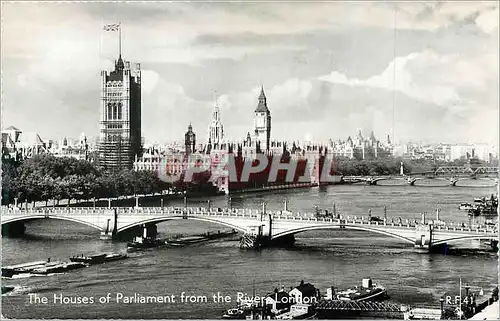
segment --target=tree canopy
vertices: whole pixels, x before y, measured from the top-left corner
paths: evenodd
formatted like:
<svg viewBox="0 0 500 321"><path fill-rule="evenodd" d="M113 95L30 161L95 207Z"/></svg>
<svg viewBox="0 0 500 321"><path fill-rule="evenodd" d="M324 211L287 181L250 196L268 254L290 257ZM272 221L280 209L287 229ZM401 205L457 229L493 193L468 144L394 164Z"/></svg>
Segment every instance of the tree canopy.
<svg viewBox="0 0 500 321"><path fill-rule="evenodd" d="M104 198L125 195L145 194L158 193L170 187L167 183L161 181L154 171L141 171L125 170L118 172L103 172L87 161L64 157L57 157L46 154L35 156L20 163L16 163L10 160L5 160L2 164L2 188L4 192L3 203L12 203L17 196L19 202L29 201L27 202L69 199L84 200L95 198Z"/></svg>

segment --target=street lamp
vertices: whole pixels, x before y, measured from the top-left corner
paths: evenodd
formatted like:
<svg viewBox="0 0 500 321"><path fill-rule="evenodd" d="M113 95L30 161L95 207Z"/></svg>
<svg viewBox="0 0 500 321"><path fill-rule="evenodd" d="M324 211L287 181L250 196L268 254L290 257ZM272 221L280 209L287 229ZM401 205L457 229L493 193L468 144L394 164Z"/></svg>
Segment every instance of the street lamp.
<svg viewBox="0 0 500 321"><path fill-rule="evenodd" d="M263 221L263 217L266 213L266 202L262 202L262 206L261 219L260 217L261 222Z"/></svg>
<svg viewBox="0 0 500 321"><path fill-rule="evenodd" d="M441 317L439 318L443 319L444 315L444 309L443 311L444 303L445 299L442 297L439 299L440 303Z"/></svg>

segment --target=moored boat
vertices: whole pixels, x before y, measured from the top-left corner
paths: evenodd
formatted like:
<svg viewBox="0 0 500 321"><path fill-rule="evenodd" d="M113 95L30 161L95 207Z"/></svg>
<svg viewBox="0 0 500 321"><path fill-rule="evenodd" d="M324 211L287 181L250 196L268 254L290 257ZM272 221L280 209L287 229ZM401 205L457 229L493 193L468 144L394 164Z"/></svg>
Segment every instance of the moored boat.
<svg viewBox="0 0 500 321"><path fill-rule="evenodd" d="M184 237L171 240L167 240L166 243L168 245L180 246L199 243L210 240L208 238L200 236L192 236L190 237Z"/></svg>
<svg viewBox="0 0 500 321"><path fill-rule="evenodd" d="M276 316L276 319L286 320L290 320L295 319L293 320L302 319L312 319L315 315L314 311L312 306L308 304L295 304L290 307L290 311L280 314Z"/></svg>
<svg viewBox="0 0 500 321"><path fill-rule="evenodd" d="M387 291L385 288L372 282L372 280L368 278L369 279L363 279L361 287L357 286L346 290L338 292L334 294L334 298L338 300L349 301L371 301L384 300L388 298Z"/></svg>
<svg viewBox="0 0 500 321"><path fill-rule="evenodd" d="M238 232L234 230L226 232L222 232L218 231L217 233L212 233L208 232L202 235L197 235L181 237L177 237L172 239L167 239L166 242L167 245L178 246L193 244L210 241L223 238L230 236L236 235Z"/></svg>
<svg viewBox="0 0 500 321"><path fill-rule="evenodd" d="M15 275L20 274L25 274L29 273L34 269L44 267L45 265L50 263L50 259L46 261L37 261L14 265L10 266L2 267L2 277L6 277L10 278Z"/></svg>
<svg viewBox="0 0 500 321"><path fill-rule="evenodd" d="M225 319L246 319L246 311L240 308L233 308L225 311L222 317Z"/></svg>
<svg viewBox="0 0 500 321"><path fill-rule="evenodd" d="M100 254L91 255L83 256L85 255L78 256L74 256L70 258L71 263L72 262L78 262L88 264L99 264L112 261L121 260L127 258L127 254L113 253L98 253Z"/></svg>
<svg viewBox="0 0 500 321"><path fill-rule="evenodd" d="M92 255L88 255L72 256L70 259L71 262L78 262L90 264L94 264L103 263L105 258L107 254L105 253L101 253L99 254Z"/></svg>
<svg viewBox="0 0 500 321"><path fill-rule="evenodd" d="M460 210L470 210L474 208L472 204L468 203L461 203L458 208Z"/></svg>
<svg viewBox="0 0 500 321"><path fill-rule="evenodd" d="M80 268L86 267L88 265L80 262L56 262L56 263L45 266L45 267L35 269L30 273L45 275L53 273L60 273Z"/></svg>
<svg viewBox="0 0 500 321"><path fill-rule="evenodd" d="M144 238L139 236L134 239L134 241L130 242L127 243L127 247L131 249L141 249L152 248L162 246L166 244L164 240L152 238Z"/></svg>

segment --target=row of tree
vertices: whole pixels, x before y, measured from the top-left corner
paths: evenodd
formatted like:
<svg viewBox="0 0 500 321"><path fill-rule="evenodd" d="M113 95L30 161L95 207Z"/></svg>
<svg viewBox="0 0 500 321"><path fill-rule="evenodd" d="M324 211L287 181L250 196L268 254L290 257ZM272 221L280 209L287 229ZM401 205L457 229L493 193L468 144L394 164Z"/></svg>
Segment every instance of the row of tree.
<svg viewBox="0 0 500 321"><path fill-rule="evenodd" d="M164 190L172 188L171 184L161 181L155 172L126 170L118 172L106 172L100 170L87 161L70 158L60 158L45 154L35 156L20 163L7 159L2 162L2 178L3 204L13 203L15 198L20 202L48 201L53 199L57 202L64 199L73 200L89 200L95 198L105 198L129 195L159 193Z"/></svg>
<svg viewBox="0 0 500 321"><path fill-rule="evenodd" d="M388 175L392 175L400 173L400 161L395 159L375 160L367 160L345 159L340 158L335 161L334 168L335 173L347 176L365 176ZM409 168L405 168L405 172L407 172Z"/></svg>

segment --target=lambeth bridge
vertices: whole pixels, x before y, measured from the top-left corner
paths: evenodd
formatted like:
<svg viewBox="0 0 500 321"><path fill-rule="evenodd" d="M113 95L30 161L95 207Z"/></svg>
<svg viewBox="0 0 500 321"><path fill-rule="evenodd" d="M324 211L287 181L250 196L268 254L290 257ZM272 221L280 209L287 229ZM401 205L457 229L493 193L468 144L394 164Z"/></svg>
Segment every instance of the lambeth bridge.
<svg viewBox="0 0 500 321"><path fill-rule="evenodd" d="M2 227L23 225L27 221L39 219L57 219L75 222L87 225L100 231L103 238L116 238L121 234L135 230L141 232L150 229L156 231L156 223L172 220L198 220L223 225L239 231L243 233L242 241L249 243L247 247L255 247L258 242L267 245L274 243L283 244L283 240L288 240L298 233L306 231L322 229L334 229L357 230L380 234L395 238L420 248L427 249L440 245L444 245L462 240L490 240L493 244L498 238L498 225L492 226L466 226L461 223L446 223L438 219L434 221L426 221L424 214L421 220L390 220L373 221L365 217L345 217L338 215L333 218L320 218L310 213L293 213L287 210L285 202L285 210L281 211L266 212L265 204L259 209L206 208L198 207L140 207L118 208L84 208L80 207L28 209L2 208Z"/></svg>
<svg viewBox="0 0 500 321"><path fill-rule="evenodd" d="M459 180L466 180L482 178L493 180L498 185L498 167L481 167L471 168L473 167L446 166L438 167L435 171L417 172L406 174L403 173L403 163L401 165L400 175L359 176L341 176L341 182L348 183L365 183L369 185L377 185L377 182L385 180L405 180L410 185L416 185L418 180L428 179L443 180L447 181L452 186L456 186Z"/></svg>

